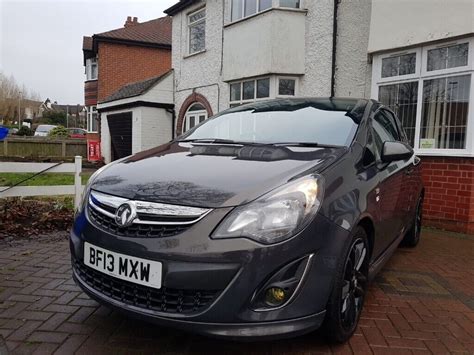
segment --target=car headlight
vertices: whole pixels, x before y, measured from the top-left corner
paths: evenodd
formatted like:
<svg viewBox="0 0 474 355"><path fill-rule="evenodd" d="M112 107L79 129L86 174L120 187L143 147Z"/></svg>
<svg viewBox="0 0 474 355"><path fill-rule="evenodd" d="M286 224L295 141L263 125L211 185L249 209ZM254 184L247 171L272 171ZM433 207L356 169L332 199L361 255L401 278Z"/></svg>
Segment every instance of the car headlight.
<svg viewBox="0 0 474 355"><path fill-rule="evenodd" d="M270 244L277 243L289 238L309 224L312 219L318 211L322 201L323 193L323 178L319 176L307 176L293 181L264 195L251 203L238 207L229 214L218 227L211 237L215 239L230 238L249 238L263 244Z"/></svg>
<svg viewBox="0 0 474 355"><path fill-rule="evenodd" d="M83 190L81 197L79 201L79 204L76 210L76 214L77 213L81 212L86 203L89 193L92 184L97 177L102 172L107 168L114 164L116 162L103 166L94 172L90 177Z"/></svg>

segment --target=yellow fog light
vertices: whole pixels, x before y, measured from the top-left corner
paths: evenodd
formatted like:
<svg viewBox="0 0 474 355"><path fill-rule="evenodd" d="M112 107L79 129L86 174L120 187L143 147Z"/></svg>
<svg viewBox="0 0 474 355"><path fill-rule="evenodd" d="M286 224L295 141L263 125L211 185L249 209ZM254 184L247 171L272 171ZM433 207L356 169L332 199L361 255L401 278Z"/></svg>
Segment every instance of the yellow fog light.
<svg viewBox="0 0 474 355"><path fill-rule="evenodd" d="M282 304L286 299L286 293L284 289L277 287L272 287L268 289L267 290L265 296L265 301L268 305L273 306L277 306Z"/></svg>

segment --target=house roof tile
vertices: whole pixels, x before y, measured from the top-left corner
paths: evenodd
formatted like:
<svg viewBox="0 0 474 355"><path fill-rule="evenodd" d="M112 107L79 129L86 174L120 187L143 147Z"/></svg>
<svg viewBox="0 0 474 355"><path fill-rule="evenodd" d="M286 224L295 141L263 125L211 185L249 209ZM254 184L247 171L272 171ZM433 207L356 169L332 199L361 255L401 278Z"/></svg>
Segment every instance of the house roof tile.
<svg viewBox="0 0 474 355"><path fill-rule="evenodd" d="M105 39L129 41L169 46L171 45L171 28L172 22L171 17L167 16L141 23L137 23L129 26L101 33L94 35L94 39Z"/></svg>
<svg viewBox="0 0 474 355"><path fill-rule="evenodd" d="M128 98L141 95L148 91L150 89L156 84L160 81L171 72L171 70L161 75L145 80L128 84L122 87L118 90L113 93L100 102L103 103Z"/></svg>

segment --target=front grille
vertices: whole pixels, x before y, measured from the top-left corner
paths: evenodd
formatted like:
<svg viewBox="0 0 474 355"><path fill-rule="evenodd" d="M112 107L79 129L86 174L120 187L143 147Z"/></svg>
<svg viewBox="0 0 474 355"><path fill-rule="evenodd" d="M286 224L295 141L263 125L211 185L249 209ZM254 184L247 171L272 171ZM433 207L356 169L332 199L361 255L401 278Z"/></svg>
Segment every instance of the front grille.
<svg viewBox="0 0 474 355"><path fill-rule="evenodd" d="M96 210L89 204L88 207L89 216L92 222L99 228L111 234L123 237L139 238L161 238L173 236L183 232L188 229L191 225L161 225L139 224L133 224L129 227L121 228L116 224L114 219Z"/></svg>
<svg viewBox="0 0 474 355"><path fill-rule="evenodd" d="M91 287L103 294L125 304L130 305L146 310L173 314L191 314L199 312L206 308L216 298L220 291L200 290L189 290L165 288L157 289L139 285L112 277L95 270L87 266L80 261L73 258L72 263L78 277Z"/></svg>

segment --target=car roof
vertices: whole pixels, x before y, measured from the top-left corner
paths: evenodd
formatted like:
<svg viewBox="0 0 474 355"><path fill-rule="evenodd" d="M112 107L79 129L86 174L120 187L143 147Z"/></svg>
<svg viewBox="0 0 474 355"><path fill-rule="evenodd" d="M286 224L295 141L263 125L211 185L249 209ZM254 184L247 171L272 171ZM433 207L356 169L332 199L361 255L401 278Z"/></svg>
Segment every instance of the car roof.
<svg viewBox="0 0 474 355"><path fill-rule="evenodd" d="M286 111L291 112L307 107L313 107L321 110L332 111L340 111L345 112L359 124L362 119L366 108L371 100L360 98L318 97L300 97L298 98L284 98L259 101L243 105L226 110L221 113L223 114L253 110L253 112Z"/></svg>

